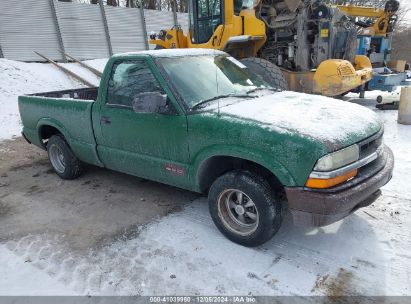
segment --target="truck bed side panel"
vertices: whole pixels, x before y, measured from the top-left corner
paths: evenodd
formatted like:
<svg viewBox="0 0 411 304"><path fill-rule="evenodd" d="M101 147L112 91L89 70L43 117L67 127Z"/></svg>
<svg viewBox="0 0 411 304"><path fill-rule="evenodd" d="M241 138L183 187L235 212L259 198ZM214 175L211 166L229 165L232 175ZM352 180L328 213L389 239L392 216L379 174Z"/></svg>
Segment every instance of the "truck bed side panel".
<svg viewBox="0 0 411 304"><path fill-rule="evenodd" d="M84 162L101 166L96 150L96 146L91 119L91 110L93 105L93 101L78 100L76 99L50 98L30 96L20 96L19 101L20 113L23 125L23 131L27 139L37 146L44 148L43 142L41 140L41 129L45 126L50 126L56 128L62 133L77 157Z"/></svg>

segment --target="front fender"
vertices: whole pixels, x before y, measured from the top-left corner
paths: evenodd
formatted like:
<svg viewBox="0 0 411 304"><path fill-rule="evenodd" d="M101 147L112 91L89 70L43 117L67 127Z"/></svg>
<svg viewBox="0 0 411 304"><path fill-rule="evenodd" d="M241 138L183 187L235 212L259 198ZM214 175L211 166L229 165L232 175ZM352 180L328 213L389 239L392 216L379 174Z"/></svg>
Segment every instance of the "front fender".
<svg viewBox="0 0 411 304"><path fill-rule="evenodd" d="M204 162L212 157L219 156L233 157L253 162L265 168L274 174L284 186L292 187L298 185L292 175L283 164L271 157L258 150L251 150L236 146L220 145L216 145L202 150L194 157L191 168L190 176L193 177L196 190L200 190L200 184L199 175L200 169Z"/></svg>

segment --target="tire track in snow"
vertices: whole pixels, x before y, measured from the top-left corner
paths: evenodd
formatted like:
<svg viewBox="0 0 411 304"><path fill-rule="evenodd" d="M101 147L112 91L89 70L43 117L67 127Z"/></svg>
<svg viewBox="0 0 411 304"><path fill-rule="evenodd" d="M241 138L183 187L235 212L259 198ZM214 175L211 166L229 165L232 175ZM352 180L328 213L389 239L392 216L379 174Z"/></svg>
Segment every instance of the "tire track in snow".
<svg viewBox="0 0 411 304"><path fill-rule="evenodd" d="M116 242L108 247L98 248L85 254L72 251L65 245L64 236L30 235L19 240L7 242L7 247L22 258L80 294L109 294L146 295L159 293L166 294L235 294L276 295L289 294L307 295L314 294L320 295L330 293L328 286L335 286L341 276L340 272L344 271L344 277L349 277L350 284L343 285L345 294L355 295L363 292L367 293L383 294L386 279L393 273L399 273L397 281L406 282L409 269L404 271L403 259L384 260L385 256L367 259L374 248L364 248L360 250L354 246L361 247L362 236L367 237L374 226L365 229L357 223L365 224L365 220L357 216L348 219L341 226L310 232L296 228L285 222L284 227L272 241L258 248L253 249L241 247L226 240L214 226L207 212L207 205L201 199L185 207L181 212L170 215L149 225L141 231L136 239ZM322 288L314 288L317 281L325 277ZM360 234L361 238L357 239L352 234ZM390 272L386 271L389 262ZM341 247L336 246L342 241ZM394 245L392 252L397 249Z"/></svg>

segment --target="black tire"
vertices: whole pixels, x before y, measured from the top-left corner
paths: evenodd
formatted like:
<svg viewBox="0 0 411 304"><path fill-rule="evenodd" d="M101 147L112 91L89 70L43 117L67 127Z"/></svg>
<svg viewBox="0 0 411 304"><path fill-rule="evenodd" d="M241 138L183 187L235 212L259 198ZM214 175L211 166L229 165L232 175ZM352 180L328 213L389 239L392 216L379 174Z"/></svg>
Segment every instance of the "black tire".
<svg viewBox="0 0 411 304"><path fill-rule="evenodd" d="M82 172L82 165L79 159L75 155L67 143L62 135L53 135L49 140L47 144L47 150L50 162L56 174L63 179L70 180L74 179L80 176Z"/></svg>
<svg viewBox="0 0 411 304"><path fill-rule="evenodd" d="M280 228L282 221L282 204L276 197L274 192L266 180L259 176L248 171L239 171L235 170L227 173L217 179L211 186L208 197L210 214L215 224L222 234L232 241L241 245L249 247L253 247L261 245L271 239ZM231 199L235 196L228 197L232 191L238 191L243 193L241 196L243 211L237 212L237 206L234 208L227 207L232 203ZM246 214L253 213L256 217L255 224L248 224L247 228L231 217L234 215L240 216L251 223L253 219ZM250 200L254 207L245 208ZM237 202L238 202L238 194L235 194Z"/></svg>
<svg viewBox="0 0 411 304"><path fill-rule="evenodd" d="M287 82L280 68L271 62L264 59L252 57L251 58L247 58L240 60L249 70L258 75L266 82L274 88L280 90L284 91L289 89Z"/></svg>
<svg viewBox="0 0 411 304"><path fill-rule="evenodd" d="M158 50L165 49L163 46L157 45L156 45L154 49L154 50Z"/></svg>

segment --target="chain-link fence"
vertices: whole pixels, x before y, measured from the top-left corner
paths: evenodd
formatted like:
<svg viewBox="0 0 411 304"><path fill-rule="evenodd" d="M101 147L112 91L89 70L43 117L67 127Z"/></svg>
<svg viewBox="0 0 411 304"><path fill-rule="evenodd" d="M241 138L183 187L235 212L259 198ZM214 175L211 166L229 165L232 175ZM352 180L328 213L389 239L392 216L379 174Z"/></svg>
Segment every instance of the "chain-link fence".
<svg viewBox="0 0 411 304"><path fill-rule="evenodd" d="M138 7L116 7L105 5L106 1L96 0L96 4L48 0L10 0L8 1L0 1L0 57L16 60L27 61L40 61L44 60L33 52L38 52L53 60L66 61L65 57L59 50L67 53L81 60L107 57L113 54L132 51L144 50L153 47L148 44L148 33L170 28L177 23L186 31L188 24L188 16L184 13L176 13L174 9L161 11L150 9L146 9L142 6Z"/></svg>

